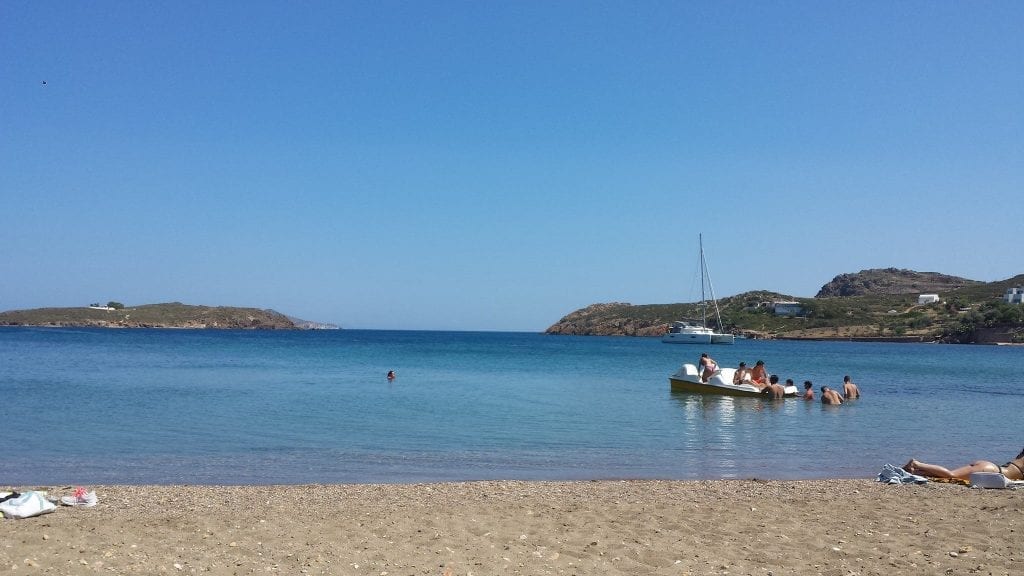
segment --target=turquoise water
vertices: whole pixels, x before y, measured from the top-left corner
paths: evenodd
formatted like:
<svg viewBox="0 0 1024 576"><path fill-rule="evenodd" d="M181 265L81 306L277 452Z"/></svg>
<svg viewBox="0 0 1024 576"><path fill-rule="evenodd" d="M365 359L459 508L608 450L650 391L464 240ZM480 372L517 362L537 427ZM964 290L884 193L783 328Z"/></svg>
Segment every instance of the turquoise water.
<svg viewBox="0 0 1024 576"><path fill-rule="evenodd" d="M847 373L861 386L864 398L835 408L801 401L703 397L670 392L667 377L683 362L695 362L704 348L665 344L655 339L551 336L522 333L470 333L343 330L299 332L0 328L0 385L4 409L0 418L7 442L0 464L0 484L185 483L216 484L258 483L404 482L483 479L736 478L871 477L887 462L902 464L910 457L956 465L978 457L1003 462L1021 450L1024 407L1024 348L834 342L745 341L706 350L725 366L762 359L780 377L838 386ZM395 382L384 379L388 369L397 371Z"/></svg>

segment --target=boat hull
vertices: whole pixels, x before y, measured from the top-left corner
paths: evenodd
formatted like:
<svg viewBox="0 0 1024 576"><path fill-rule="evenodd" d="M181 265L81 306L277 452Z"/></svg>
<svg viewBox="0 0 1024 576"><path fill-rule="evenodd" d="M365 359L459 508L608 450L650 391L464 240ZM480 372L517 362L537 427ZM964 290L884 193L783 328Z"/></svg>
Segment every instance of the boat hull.
<svg viewBox="0 0 1024 576"><path fill-rule="evenodd" d="M761 397L760 391L747 389L732 385L728 386L722 386L705 383L695 382L687 380L669 377L672 392L694 393L700 394L726 396L747 397Z"/></svg>
<svg viewBox="0 0 1024 576"><path fill-rule="evenodd" d="M677 372L669 377L672 392L692 393L710 395L742 397L763 397L762 391L752 384L733 384L732 379L736 369L728 368L717 370L707 382L702 382L698 375L696 366L692 364L684 364ZM794 397L798 395L798 389L794 386L786 386L785 391L785 397Z"/></svg>
<svg viewBox="0 0 1024 576"><path fill-rule="evenodd" d="M710 344L734 344L734 336L731 334L717 334L713 330L695 322L687 321L677 321L672 323L669 330L662 337L662 343L699 344L705 345Z"/></svg>
<svg viewBox="0 0 1024 576"><path fill-rule="evenodd" d="M711 334L669 333L665 333L662 338L662 343L695 344L713 344Z"/></svg>

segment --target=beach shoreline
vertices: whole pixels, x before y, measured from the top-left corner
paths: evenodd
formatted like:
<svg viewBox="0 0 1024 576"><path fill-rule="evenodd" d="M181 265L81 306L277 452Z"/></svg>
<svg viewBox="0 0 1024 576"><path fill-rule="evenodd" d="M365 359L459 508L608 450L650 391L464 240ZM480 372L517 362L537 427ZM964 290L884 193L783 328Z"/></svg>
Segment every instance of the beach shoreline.
<svg viewBox="0 0 1024 576"><path fill-rule="evenodd" d="M479 576L493 574L830 574L1014 574L1024 572L1024 555L1017 544L1023 527L1024 493L1013 490L975 490L951 484L885 485L869 479L784 481L744 480L678 481L639 480L554 482L492 481L421 484L366 484L243 486L92 486L100 501L94 508L59 507L53 514L29 519L0 521L0 572L63 574L310 574ZM55 498L72 493L72 486L37 487ZM33 487L4 487L24 492Z"/></svg>

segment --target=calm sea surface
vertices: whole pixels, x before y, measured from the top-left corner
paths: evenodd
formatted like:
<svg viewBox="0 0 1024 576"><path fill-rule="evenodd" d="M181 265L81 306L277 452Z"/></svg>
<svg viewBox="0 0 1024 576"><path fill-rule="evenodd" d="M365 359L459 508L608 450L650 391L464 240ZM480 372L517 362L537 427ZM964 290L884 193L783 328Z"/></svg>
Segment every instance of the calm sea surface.
<svg viewBox="0 0 1024 576"><path fill-rule="evenodd" d="M765 341L740 340L733 346L702 347L663 344L657 339L547 336L538 334L343 330L299 332L0 328L0 426L5 440L0 465L0 485L123 483L240 484L406 482L490 479L663 479L873 477L885 462L901 464L911 457L956 466L978 457L1003 463L1024 446L1024 347ZM776 402L670 393L667 377L683 362L695 362L704 350L726 366L763 359L772 374L836 386L849 373L862 389L863 399L834 408L794 399ZM387 370L396 370L396 381L385 380Z"/></svg>

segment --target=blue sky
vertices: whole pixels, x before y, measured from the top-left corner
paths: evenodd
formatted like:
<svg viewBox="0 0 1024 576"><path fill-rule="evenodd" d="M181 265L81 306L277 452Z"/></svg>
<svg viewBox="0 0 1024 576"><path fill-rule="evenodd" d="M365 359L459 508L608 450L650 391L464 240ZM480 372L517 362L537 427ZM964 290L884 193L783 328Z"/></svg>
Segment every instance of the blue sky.
<svg viewBox="0 0 1024 576"><path fill-rule="evenodd" d="M1020 246L1024 203L1024 4L1017 2L170 2L49 2L4 0L0 13L0 309L82 305L97 301L254 306L353 328L542 330L568 312L595 302L669 303L700 299L696 236L702 232L716 294L721 297L759 288L808 297L837 274L890 266L994 281L1024 272Z"/></svg>

